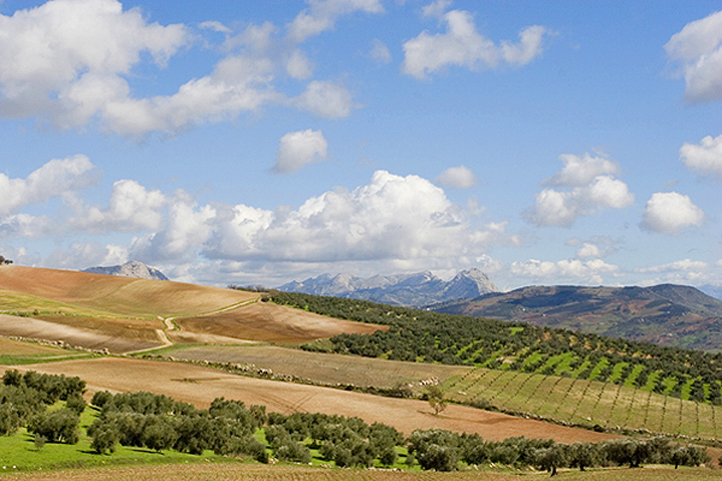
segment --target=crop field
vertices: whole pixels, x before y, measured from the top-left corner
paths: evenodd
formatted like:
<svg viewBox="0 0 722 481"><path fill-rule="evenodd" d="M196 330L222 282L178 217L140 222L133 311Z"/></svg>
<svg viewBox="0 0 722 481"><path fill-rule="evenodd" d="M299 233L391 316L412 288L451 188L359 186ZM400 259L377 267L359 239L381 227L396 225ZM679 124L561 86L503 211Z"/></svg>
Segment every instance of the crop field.
<svg viewBox="0 0 722 481"><path fill-rule="evenodd" d="M608 382L593 381L533 373L477 368L463 375L450 378L444 382L443 387L450 399L466 403L485 401L504 410L526 412L561 421L612 428L645 429L654 432L710 438L722 437L722 407L663 395Z"/></svg>
<svg viewBox="0 0 722 481"><path fill-rule="evenodd" d="M0 272L0 335L57 341L94 350L106 349L117 354L160 347L169 343L238 343L242 341L267 341L291 343L302 343L343 333L370 333L387 327L341 320L269 303L261 303L259 293L163 281L149 280L57 270L4 265Z"/></svg>
<svg viewBox="0 0 722 481"><path fill-rule="evenodd" d="M462 376L474 368L460 366L430 365L410 362L390 361L382 359L334 354L318 353L261 344L261 345L227 346L174 346L158 351L159 354L183 360L220 362L253 365L259 368L272 370L274 374L279 374L311 380L312 382L332 385L339 384L390 389L400 384L415 383L433 378L442 380L456 376Z"/></svg>
<svg viewBox="0 0 722 481"><path fill-rule="evenodd" d="M207 408L212 400L219 397L241 400L248 405L257 404L265 405L269 410L286 414L297 412L317 412L362 418L367 423L379 422L390 425L407 434L416 429L439 428L457 432L477 433L486 439L499 440L521 435L531 438L552 438L560 442L595 442L615 438L607 434L567 427L485 411L465 406L451 405L439 416L434 416L429 404L424 401L383 397L343 390L238 376L207 368L178 363L115 358L97 358L88 360L55 362L21 367L17 370L34 370L41 373L77 376L87 381L88 392L103 390L122 392L150 391L194 404L197 408Z"/></svg>
<svg viewBox="0 0 722 481"><path fill-rule="evenodd" d="M38 472L2 475L2 479L16 481L55 481L59 480L78 481L154 481L158 479L169 481L373 481L515 481L529 479L548 479L548 474L533 472L519 474L472 470L448 473L428 472L417 473L386 470L366 470L313 468L300 466L248 464L236 462L218 463L169 464L155 466L99 468L67 470L46 473ZM577 481L625 481L633 477L637 481L717 481L722 479L722 471L702 468L679 468L645 467L632 470L625 468L597 470L589 470L585 472L560 470L557 478Z"/></svg>
<svg viewBox="0 0 722 481"><path fill-rule="evenodd" d="M73 351L25 342L17 341L0 337L0 364L29 364L64 359L82 357L87 357L86 353Z"/></svg>
<svg viewBox="0 0 722 481"><path fill-rule="evenodd" d="M299 344L322 338L327 338L343 333L370 334L378 330L385 330L389 327L372 324L366 324L333 318L271 303L256 302L249 304L195 317L180 317L173 320L182 331L215 335L254 341L288 343Z"/></svg>

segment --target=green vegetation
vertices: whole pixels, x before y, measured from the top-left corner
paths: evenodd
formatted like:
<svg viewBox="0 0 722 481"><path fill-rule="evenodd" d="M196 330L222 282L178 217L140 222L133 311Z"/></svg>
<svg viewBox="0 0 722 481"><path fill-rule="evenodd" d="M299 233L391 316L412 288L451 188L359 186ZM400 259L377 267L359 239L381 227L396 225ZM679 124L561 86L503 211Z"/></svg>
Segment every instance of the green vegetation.
<svg viewBox="0 0 722 481"><path fill-rule="evenodd" d="M710 461L704 450L689 446L673 446L665 439L653 438L646 441L624 440L590 444L560 445L551 440L533 440L514 438L499 442L485 441L477 435L457 434L442 430L416 431L407 439L394 428L378 423L369 425L360 419L327 414L295 413L288 416L277 413L266 414L263 406L246 407L242 401L215 399L207 410L197 410L191 405L146 392L113 395L108 392L97 392L92 398L93 410L88 410L80 394L86 385L81 379L38 374L30 371L23 375L9 369L3 377L0 418L4 424L17 419L28 426L26 431L0 439L0 461L24 469L84 464L86 458L92 464L118 461L125 456L123 449L133 447L140 453L169 453L169 459L177 459L182 453L200 457L212 450L217 456L251 457L264 463L269 461L269 449L278 460L306 464L310 463L314 454L338 467L399 466L399 452L405 453L405 466L410 467L416 463L425 470L454 471L465 465L493 463L519 468L534 466L556 473L556 468L619 465L638 466L642 463L661 463L694 466ZM20 426L10 426L5 434L14 434Z"/></svg>
<svg viewBox="0 0 722 481"><path fill-rule="evenodd" d="M648 389L653 392L716 405L722 402L718 380L722 379L722 355L647 344L558 329L543 328L517 323L447 314L376 304L365 301L280 292L273 292L272 301L334 317L389 326L388 331L378 331L371 335L344 334L331 338L334 352L399 360L474 366L553 374Z"/></svg>

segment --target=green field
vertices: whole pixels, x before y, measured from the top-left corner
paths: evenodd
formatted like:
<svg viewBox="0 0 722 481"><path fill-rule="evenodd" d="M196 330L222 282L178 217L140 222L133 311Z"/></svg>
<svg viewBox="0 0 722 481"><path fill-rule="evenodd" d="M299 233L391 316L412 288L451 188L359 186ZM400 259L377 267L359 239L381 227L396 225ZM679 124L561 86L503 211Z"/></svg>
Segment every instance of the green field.
<svg viewBox="0 0 722 481"><path fill-rule="evenodd" d="M557 421L589 426L598 425L611 430L647 430L651 432L690 436L710 439L722 437L722 407L658 394L617 384L516 371L503 371L477 368L464 375L447 378L442 385L449 399L457 402L470 404L487 402L501 410L528 413Z"/></svg>

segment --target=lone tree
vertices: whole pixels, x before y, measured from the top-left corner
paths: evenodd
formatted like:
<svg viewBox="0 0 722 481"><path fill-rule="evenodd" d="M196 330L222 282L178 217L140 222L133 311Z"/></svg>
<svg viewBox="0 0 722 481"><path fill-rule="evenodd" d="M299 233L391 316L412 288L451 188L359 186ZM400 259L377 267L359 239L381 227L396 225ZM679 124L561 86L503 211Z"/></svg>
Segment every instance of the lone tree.
<svg viewBox="0 0 722 481"><path fill-rule="evenodd" d="M447 405L444 399L444 393L438 385L429 385L427 389L426 395L430 406L431 406L434 411L434 414L438 416L442 411L446 409Z"/></svg>
<svg viewBox="0 0 722 481"><path fill-rule="evenodd" d="M13 261L4 257L5 256L0 255L0 265L8 265L13 263Z"/></svg>

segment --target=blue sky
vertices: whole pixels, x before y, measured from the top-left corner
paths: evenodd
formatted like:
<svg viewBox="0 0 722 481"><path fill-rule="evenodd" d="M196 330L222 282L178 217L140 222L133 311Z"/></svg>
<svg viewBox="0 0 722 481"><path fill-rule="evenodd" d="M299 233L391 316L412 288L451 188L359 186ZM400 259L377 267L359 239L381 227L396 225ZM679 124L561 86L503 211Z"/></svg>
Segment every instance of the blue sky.
<svg viewBox="0 0 722 481"><path fill-rule="evenodd" d="M531 284L645 285L662 282L722 286L722 13L718 2L694 1L587 2L335 0L227 2L72 0L42 2L5 0L0 3L0 253L22 265L75 269L139 260L159 268L173 279L214 285L253 284L276 285L325 273L347 272L361 276L430 270L446 279L462 268L481 267L503 290Z"/></svg>

